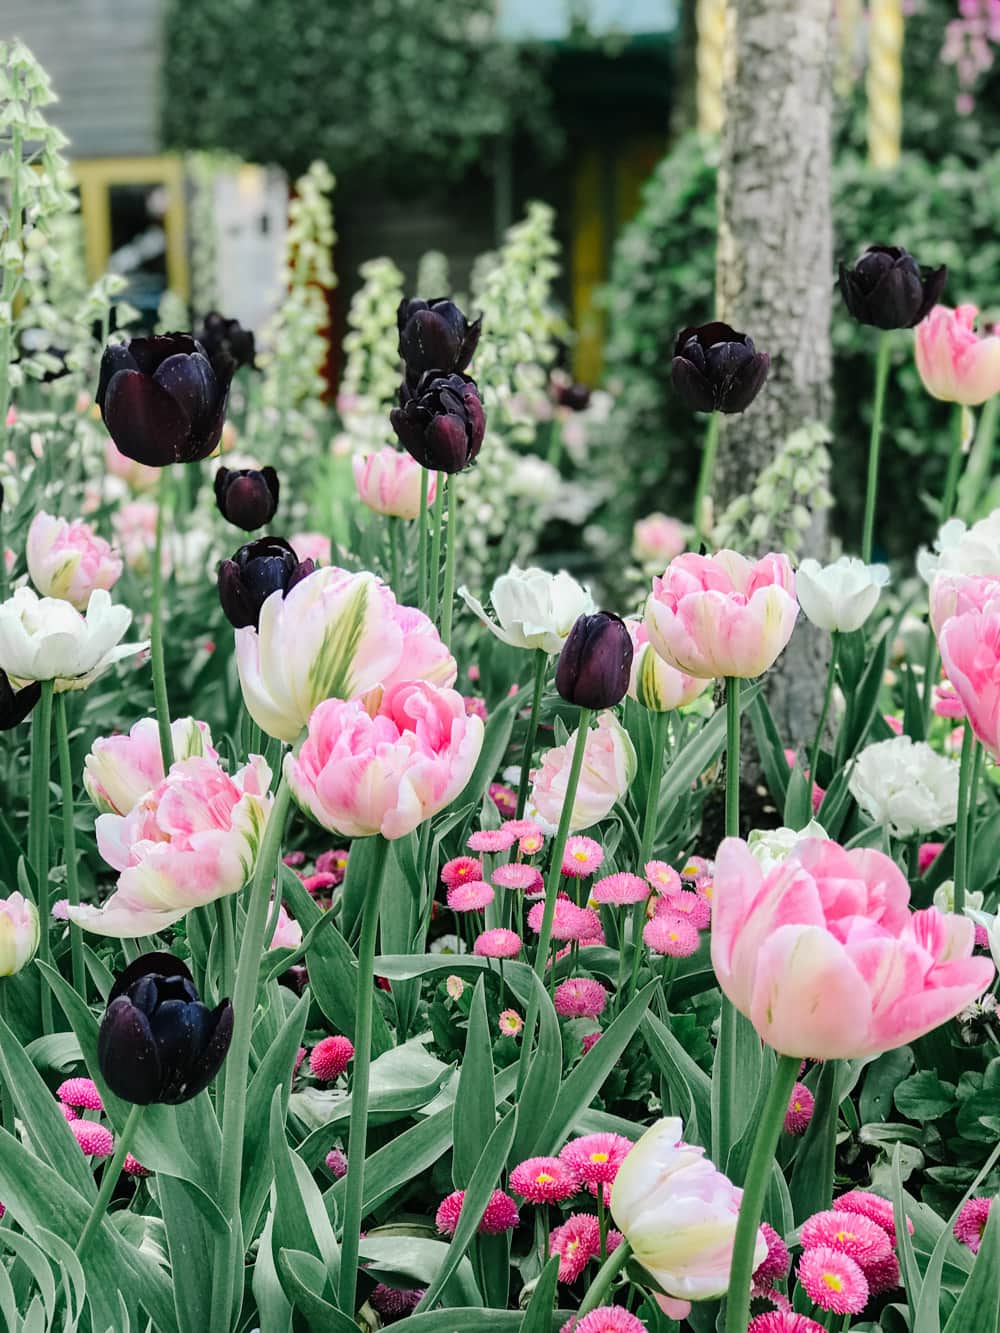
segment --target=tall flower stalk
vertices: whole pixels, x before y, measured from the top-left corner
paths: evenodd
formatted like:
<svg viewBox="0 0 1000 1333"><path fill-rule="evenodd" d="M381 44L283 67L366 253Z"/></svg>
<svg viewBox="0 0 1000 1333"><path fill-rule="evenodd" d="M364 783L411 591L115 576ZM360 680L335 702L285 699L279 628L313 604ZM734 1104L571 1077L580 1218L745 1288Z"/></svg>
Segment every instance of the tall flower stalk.
<svg viewBox="0 0 1000 1333"><path fill-rule="evenodd" d="M707 543L709 529L709 525L706 521L706 502L712 493L719 438L720 420L720 413L713 411L709 416L705 432L701 460L694 501L693 518L696 539L696 543Z"/></svg>
<svg viewBox="0 0 1000 1333"><path fill-rule="evenodd" d="M876 356L875 381L872 421L870 430L861 558L867 564L871 564L880 457L880 450L886 391L891 360L891 338L889 333L883 331L879 338Z"/></svg>
<svg viewBox="0 0 1000 1333"><path fill-rule="evenodd" d="M536 649L532 693L532 699L524 745L518 789L515 817L519 820L523 817L530 783L532 757L537 734L541 698L544 687L548 659L548 655L543 649Z"/></svg>
<svg viewBox="0 0 1000 1333"><path fill-rule="evenodd" d="M50 815L49 792L51 735L54 681L41 681L41 697L32 715L31 748L31 786L28 839L29 860L35 877L37 906L41 929L37 958L44 963L50 962L50 942L49 827ZM41 989L41 1011L43 1034L53 1032L53 1012L51 991L44 985Z"/></svg>
<svg viewBox="0 0 1000 1333"><path fill-rule="evenodd" d="M55 699L56 738L59 770L60 802L62 810L64 855L66 864L66 884L68 901L72 907L80 904L80 895L76 845L74 788L68 729L66 693L62 692ZM79 926L71 921L69 928L73 985L77 993L85 999L87 983L83 952L82 934Z"/></svg>
<svg viewBox="0 0 1000 1333"><path fill-rule="evenodd" d="M155 706L164 771L168 773L174 758L170 722L170 713L164 661L163 550L165 514L169 504L171 485L170 467L163 467L160 472L157 507L156 533L152 563L152 615L150 652Z"/></svg>

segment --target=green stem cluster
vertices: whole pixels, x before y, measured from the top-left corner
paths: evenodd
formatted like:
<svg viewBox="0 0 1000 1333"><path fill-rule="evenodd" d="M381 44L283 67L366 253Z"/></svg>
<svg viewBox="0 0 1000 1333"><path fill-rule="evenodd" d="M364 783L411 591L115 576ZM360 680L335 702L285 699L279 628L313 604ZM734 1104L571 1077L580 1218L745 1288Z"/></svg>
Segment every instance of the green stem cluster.
<svg viewBox="0 0 1000 1333"><path fill-rule="evenodd" d="M115 1185L120 1176L124 1162L133 1141L140 1121L146 1108L141 1105L133 1105L123 1128L118 1137L113 1157L104 1166L99 1192L75 1248L77 1258L82 1259L91 1240L103 1219Z"/></svg>
<svg viewBox="0 0 1000 1333"><path fill-rule="evenodd" d="M960 765L958 804L956 823L954 868L954 912L960 915L964 910L967 889L970 840L970 815L974 810L975 793L973 785L973 776L977 769L975 758L977 743L970 724L967 720L964 725Z"/></svg>
<svg viewBox="0 0 1000 1333"><path fill-rule="evenodd" d="M443 512L445 484L442 475L438 475L433 508L430 562L428 573L429 583L428 614L431 620L437 622L440 608L440 574L441 548L443 532Z"/></svg>

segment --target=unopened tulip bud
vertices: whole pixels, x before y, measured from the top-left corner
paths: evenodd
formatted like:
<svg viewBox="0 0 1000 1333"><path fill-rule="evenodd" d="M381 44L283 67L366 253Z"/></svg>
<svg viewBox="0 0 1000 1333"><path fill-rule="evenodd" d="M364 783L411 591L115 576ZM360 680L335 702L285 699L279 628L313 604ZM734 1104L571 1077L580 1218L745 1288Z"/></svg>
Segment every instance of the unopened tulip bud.
<svg viewBox="0 0 1000 1333"><path fill-rule="evenodd" d="M280 590L285 595L304 578L313 573L315 567L312 560L300 561L292 547L281 538L265 537L241 547L230 560L221 563L218 575L218 586L220 601L226 617L235 628L257 627L263 602L273 593Z"/></svg>
<svg viewBox="0 0 1000 1333"><path fill-rule="evenodd" d="M415 382L428 370L442 375L465 371L470 362L481 333L481 318L470 323L461 309L450 300L436 299L429 301L416 298L401 301L396 315L399 334L399 353L406 365L408 381Z"/></svg>
<svg viewBox="0 0 1000 1333"><path fill-rule="evenodd" d="M221 466L217 472L214 485L217 507L226 520L247 531L258 529L271 521L277 509L279 496L279 481L275 468L268 466L260 470L250 469L231 470Z"/></svg>
<svg viewBox="0 0 1000 1333"><path fill-rule="evenodd" d="M592 615L580 615L571 631L561 652L556 671L556 689L566 701L588 709L610 708L619 703L628 690L633 656L632 641L624 621L612 613L598 612Z"/></svg>
<svg viewBox="0 0 1000 1333"><path fill-rule="evenodd" d="M677 338L672 366L673 383L683 398L694 410L705 412L741 413L747 409L760 391L768 375L770 361L768 354L756 351L752 338L719 321L683 330Z"/></svg>
<svg viewBox="0 0 1000 1333"><path fill-rule="evenodd" d="M392 409L390 420L395 433L408 453L426 468L451 474L462 471L475 460L481 447L485 431L485 414L475 382L463 374L455 373L443 376L433 371L424 374L412 392L406 381L399 387L399 407Z"/></svg>
<svg viewBox="0 0 1000 1333"><path fill-rule="evenodd" d="M37 908L18 892L12 892L6 900L0 901L0 977L9 977L19 972L34 957L40 939L40 926Z"/></svg>
<svg viewBox="0 0 1000 1333"><path fill-rule="evenodd" d="M874 245L867 248L852 267L839 265L839 287L849 313L858 321L885 330L913 327L925 317L943 293L948 269L944 266L934 270L922 267L904 248Z"/></svg>

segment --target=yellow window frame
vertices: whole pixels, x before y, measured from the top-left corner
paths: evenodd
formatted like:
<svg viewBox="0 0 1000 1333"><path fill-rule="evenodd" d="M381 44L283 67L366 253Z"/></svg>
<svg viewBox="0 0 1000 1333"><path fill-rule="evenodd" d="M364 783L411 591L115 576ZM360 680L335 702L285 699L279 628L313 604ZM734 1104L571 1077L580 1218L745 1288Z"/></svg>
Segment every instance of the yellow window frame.
<svg viewBox="0 0 1000 1333"><path fill-rule="evenodd" d="M186 234L185 177L183 160L174 154L158 156L87 159L78 159L71 162L72 173L79 188L88 278L93 282L106 270L111 252L111 222L110 189L113 185L134 184L162 185L167 191L167 206L165 216L167 287L185 300L189 294L189 279Z"/></svg>

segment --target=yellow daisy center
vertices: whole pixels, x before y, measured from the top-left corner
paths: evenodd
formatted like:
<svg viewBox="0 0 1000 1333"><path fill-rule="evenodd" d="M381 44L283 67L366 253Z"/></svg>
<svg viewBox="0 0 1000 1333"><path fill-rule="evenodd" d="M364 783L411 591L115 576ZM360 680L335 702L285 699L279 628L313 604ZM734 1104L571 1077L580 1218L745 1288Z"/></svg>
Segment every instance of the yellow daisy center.
<svg viewBox="0 0 1000 1333"><path fill-rule="evenodd" d="M590 1160L595 1163L600 1164L606 1163L609 1159L609 1154L602 1152L595 1152L590 1155Z"/></svg>
<svg viewBox="0 0 1000 1333"><path fill-rule="evenodd" d="M843 1284L841 1279L838 1275L831 1273L824 1273L821 1280L830 1290L838 1293L843 1290Z"/></svg>
<svg viewBox="0 0 1000 1333"><path fill-rule="evenodd" d="M536 1184L542 1184L553 1183L554 1177L545 1172L541 1172L536 1177Z"/></svg>

